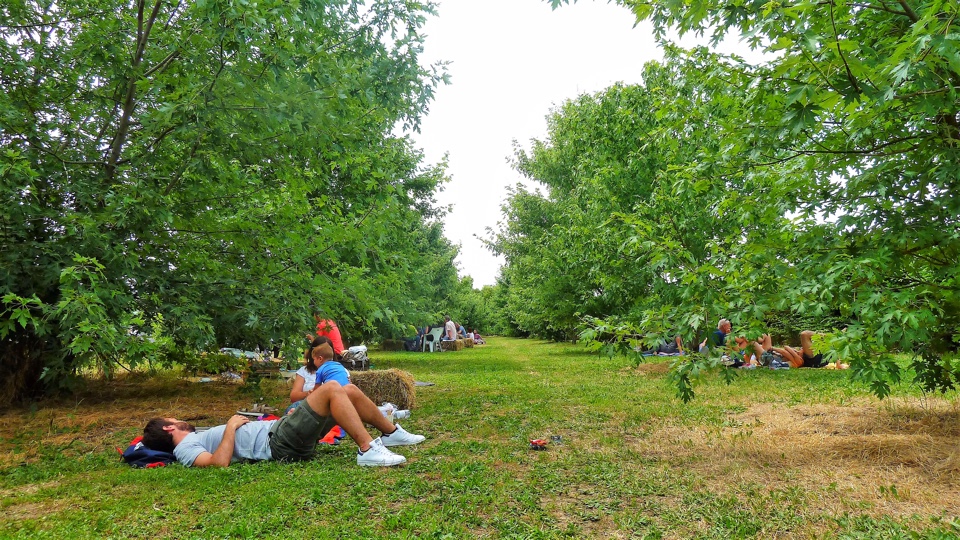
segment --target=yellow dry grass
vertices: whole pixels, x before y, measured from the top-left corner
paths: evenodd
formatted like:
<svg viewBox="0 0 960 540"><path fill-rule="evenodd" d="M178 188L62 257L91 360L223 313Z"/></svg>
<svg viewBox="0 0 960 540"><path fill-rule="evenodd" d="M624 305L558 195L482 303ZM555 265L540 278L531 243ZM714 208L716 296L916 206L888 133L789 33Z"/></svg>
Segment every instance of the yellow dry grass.
<svg viewBox="0 0 960 540"><path fill-rule="evenodd" d="M631 438L631 444L647 456L659 458L694 472L711 491L725 493L734 485L755 484L771 489L803 489L813 505L835 515L853 511L892 516L955 514L960 502L960 414L955 404L939 401L904 400L896 404L878 404L865 401L845 406L829 405L788 406L768 403L750 404L745 412L730 415L727 427L717 428L667 425L654 429L642 438Z"/></svg>
<svg viewBox="0 0 960 540"><path fill-rule="evenodd" d="M0 412L0 467L35 461L44 447L60 448L62 452L80 452L109 450L118 446L118 431L140 428L151 418L159 416L173 416L197 425L213 425L221 423L240 408L251 405L251 397L238 395L236 383L216 381L200 384L184 379L162 378L144 378L138 375L130 375L90 385L89 389L70 399L53 399L42 402L35 412L14 408ZM20 438L30 440L29 444L16 444Z"/></svg>
<svg viewBox="0 0 960 540"><path fill-rule="evenodd" d="M465 345L463 339L459 339L451 341L441 341L441 346L443 351L460 351L464 349Z"/></svg>
<svg viewBox="0 0 960 540"><path fill-rule="evenodd" d="M400 409L412 409L415 405L415 391L414 378L410 373L397 369L389 369L387 370L377 370L358 372L350 372L351 382L361 389L375 404L392 403Z"/></svg>

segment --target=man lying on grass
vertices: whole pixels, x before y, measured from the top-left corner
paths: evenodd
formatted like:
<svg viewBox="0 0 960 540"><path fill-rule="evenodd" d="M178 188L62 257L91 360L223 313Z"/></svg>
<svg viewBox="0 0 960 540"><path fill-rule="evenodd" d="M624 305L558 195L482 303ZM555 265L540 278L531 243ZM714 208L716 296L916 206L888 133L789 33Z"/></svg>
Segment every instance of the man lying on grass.
<svg viewBox="0 0 960 540"><path fill-rule="evenodd" d="M171 452L184 466L209 467L225 467L238 460L267 460L298 461L313 458L318 441L335 425L340 425L358 445L357 464L363 466L392 466L404 463L406 458L391 451L386 447L417 444L425 440L425 436L412 434L385 418L375 404L354 385L343 387L334 380L323 384L310 393L292 413L278 420L264 421L251 421L245 416L235 415L225 424L197 434L193 425L173 418L153 418L146 424L142 441L144 445L154 450ZM372 440L363 423L371 425L382 432L381 437Z"/></svg>
<svg viewBox="0 0 960 540"><path fill-rule="evenodd" d="M763 358L764 354L772 353L779 356L788 362L791 368L819 368L828 367L828 363L824 358L822 353L815 353L812 338L816 332L807 330L800 333L801 351L789 346L773 347L770 335L766 334L752 344L758 358ZM833 365L833 369L848 369L848 364L842 364L838 361Z"/></svg>

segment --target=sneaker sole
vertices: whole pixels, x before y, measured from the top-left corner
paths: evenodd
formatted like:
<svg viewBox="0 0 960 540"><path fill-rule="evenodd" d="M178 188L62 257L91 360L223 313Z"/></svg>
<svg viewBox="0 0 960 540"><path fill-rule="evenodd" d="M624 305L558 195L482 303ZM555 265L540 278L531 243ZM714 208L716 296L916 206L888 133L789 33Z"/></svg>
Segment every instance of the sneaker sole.
<svg viewBox="0 0 960 540"><path fill-rule="evenodd" d="M386 467L402 465L402 464L406 463L406 460L401 461L394 463L380 463L362 462L358 462L358 466L382 467Z"/></svg>
<svg viewBox="0 0 960 540"><path fill-rule="evenodd" d="M422 443L425 439L416 442L410 441L401 442L389 443L385 440L381 439L385 447L406 446L410 446Z"/></svg>

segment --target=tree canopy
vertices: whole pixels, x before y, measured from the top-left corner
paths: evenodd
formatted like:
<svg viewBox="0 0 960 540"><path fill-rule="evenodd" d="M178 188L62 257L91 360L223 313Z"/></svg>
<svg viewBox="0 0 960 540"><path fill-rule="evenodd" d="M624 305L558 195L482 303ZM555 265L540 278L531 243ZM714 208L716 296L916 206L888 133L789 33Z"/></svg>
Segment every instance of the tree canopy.
<svg viewBox="0 0 960 540"><path fill-rule="evenodd" d="M57 387L89 364L112 370L120 363L169 359L222 344L246 345L301 336L314 311L337 318L356 336L397 332L436 309L430 299L456 283L455 248L444 238L434 194L445 179L444 164L429 166L405 135L416 128L444 74L443 65L420 65L421 27L432 4L402 0L354 0L146 2L17 0L0 5L0 194L5 210L0 226L0 332L4 402L38 392L40 379Z"/></svg>
<svg viewBox="0 0 960 540"><path fill-rule="evenodd" d="M703 327L702 317L728 316L745 332L759 332L778 311L843 322L829 343L830 355L853 360L853 372L883 397L902 374L887 353L897 350L913 351L917 380L926 390L952 390L960 381L955 358L960 326L960 267L960 203L957 198L960 70L960 37L955 31L956 3L938 1L733 3L710 0L683 2L621 2L641 20L650 20L662 44L670 31L708 35L714 44L729 35L768 53L769 60L756 66L716 55L705 64L701 53L666 58L702 89L702 105L674 118L659 112L671 103L658 101L652 115L671 124L674 134L652 132L641 140L609 132L647 157L684 140L685 132L710 132L716 141L670 163L670 193L681 199L700 198L703 212L727 225L715 237L698 237L708 257L668 262L669 282L693 295L663 298L671 307L659 312L651 305L618 322L618 309L589 318L587 336L614 335L621 342L669 327L689 334L689 326ZM649 239L644 254L666 253L676 248L671 236L647 237L651 224L676 219L676 213L645 214L646 204L635 200L624 222L633 224L630 232L611 232L623 241L616 255L627 256L638 238ZM584 148L611 145L589 128L577 129ZM558 174L571 178L583 176L584 170L563 166ZM596 244L567 245L567 250L590 254ZM600 162L591 164L587 174L598 175L608 170ZM631 181L644 186L650 175L637 173ZM719 188L703 200L699 187ZM682 217L678 229L698 224ZM545 157L537 162L544 167L555 163ZM654 87L645 75L644 86L649 93ZM595 219L597 228L613 221ZM612 264L593 256L593 264Z"/></svg>

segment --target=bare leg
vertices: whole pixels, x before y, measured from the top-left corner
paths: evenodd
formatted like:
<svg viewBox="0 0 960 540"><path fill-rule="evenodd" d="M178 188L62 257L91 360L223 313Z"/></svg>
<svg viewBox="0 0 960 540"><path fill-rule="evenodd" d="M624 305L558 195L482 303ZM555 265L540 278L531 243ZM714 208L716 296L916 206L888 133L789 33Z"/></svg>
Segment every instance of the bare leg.
<svg viewBox="0 0 960 540"><path fill-rule="evenodd" d="M751 342L757 358L758 362L764 352L770 351L772 348L772 342L770 336L767 334L763 334L760 339Z"/></svg>
<svg viewBox="0 0 960 540"><path fill-rule="evenodd" d="M344 388L338 383L334 381L328 381L307 396L306 400L310 407L318 414L322 416L332 416L336 421L358 445L361 451L369 450L372 438L367 431L358 413Z"/></svg>
<svg viewBox="0 0 960 540"><path fill-rule="evenodd" d="M800 333L800 337L802 352L809 357L815 356L813 348L812 340L812 336L815 332L807 330Z"/></svg>
<svg viewBox="0 0 960 540"><path fill-rule="evenodd" d="M799 352L795 349L789 346L785 346L779 351L783 351L781 353L790 363L792 368L799 368L803 366L804 362L802 357Z"/></svg>
<svg viewBox="0 0 960 540"><path fill-rule="evenodd" d="M396 430L396 426L385 417L378 408L358 387L352 384L343 387L355 409L359 417L363 422L376 428L382 433L391 433Z"/></svg>

